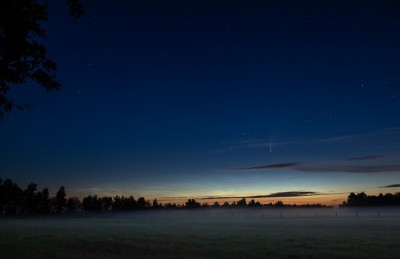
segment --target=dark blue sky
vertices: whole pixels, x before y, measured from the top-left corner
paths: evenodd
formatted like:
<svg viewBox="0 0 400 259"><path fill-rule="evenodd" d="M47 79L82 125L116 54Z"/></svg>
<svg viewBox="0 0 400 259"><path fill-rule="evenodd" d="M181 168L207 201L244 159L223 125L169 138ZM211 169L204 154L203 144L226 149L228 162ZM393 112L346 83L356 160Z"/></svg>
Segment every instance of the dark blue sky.
<svg viewBox="0 0 400 259"><path fill-rule="evenodd" d="M58 77L62 84L61 91L49 93L34 85L16 87L12 93L16 100L33 104L35 109L28 112L14 111L0 123L0 177L12 179L23 186L32 181L55 192L59 185L65 185L68 194L81 196L96 193L100 195L130 194L163 200L181 201L177 197L239 196L266 195L279 192L307 191L316 192L314 196L286 198L289 202L319 201L332 204L347 196L349 191L394 192L399 190L379 187L400 183L400 100L400 6L394 1L285 1L185 1L171 3L160 1L85 1L86 16L76 20L70 17L62 1L50 2L50 21L46 24L48 55L58 63Z"/></svg>

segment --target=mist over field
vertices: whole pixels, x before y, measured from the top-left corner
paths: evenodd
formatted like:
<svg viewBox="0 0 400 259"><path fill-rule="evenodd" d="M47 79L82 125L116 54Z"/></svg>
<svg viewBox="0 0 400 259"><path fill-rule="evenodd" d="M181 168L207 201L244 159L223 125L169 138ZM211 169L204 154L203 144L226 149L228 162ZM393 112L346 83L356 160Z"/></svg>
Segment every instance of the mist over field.
<svg viewBox="0 0 400 259"><path fill-rule="evenodd" d="M222 208L188 209L183 208L179 209L172 209L154 210L127 212L93 213L82 213L79 217L92 217L96 218L100 217L121 218L133 218L143 219L141 218L167 219L171 218L178 219L236 219L254 219L261 218L269 219L284 218L288 219L305 218L341 218L345 219L362 218L368 218L393 219L400 218L400 208L396 207L378 207L335 207L313 208L292 208L288 207L278 208L230 208L226 209Z"/></svg>
<svg viewBox="0 0 400 259"><path fill-rule="evenodd" d="M328 257L363 258L396 258L400 252L400 208L350 208L296 209L292 208L254 209L191 209L152 211L140 211L121 213L89 213L78 215L18 218L1 218L0 223L0 258L112 258L155 257L192 258L207 257L238 258L249 257L263 258L267 257L324 258Z"/></svg>

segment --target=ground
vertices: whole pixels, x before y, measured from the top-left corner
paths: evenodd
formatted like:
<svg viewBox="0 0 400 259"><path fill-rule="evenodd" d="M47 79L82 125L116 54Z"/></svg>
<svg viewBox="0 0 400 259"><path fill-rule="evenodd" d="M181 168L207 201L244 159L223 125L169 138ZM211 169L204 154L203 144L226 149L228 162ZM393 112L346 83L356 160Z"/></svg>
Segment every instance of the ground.
<svg viewBox="0 0 400 259"><path fill-rule="evenodd" d="M128 213L112 213L106 214L20 218L0 218L0 258L119 258L156 257L170 258L207 257L230 258L256 257L301 258L397 258L400 253L400 214L389 211L375 209L367 210L310 209L300 210L296 209L220 210L199 210L160 211L162 212L147 211Z"/></svg>

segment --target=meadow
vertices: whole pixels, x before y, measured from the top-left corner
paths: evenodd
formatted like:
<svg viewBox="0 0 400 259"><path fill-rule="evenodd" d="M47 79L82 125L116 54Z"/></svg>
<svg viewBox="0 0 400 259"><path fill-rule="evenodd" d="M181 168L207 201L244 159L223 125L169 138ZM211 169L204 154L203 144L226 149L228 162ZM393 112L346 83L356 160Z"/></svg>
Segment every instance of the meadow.
<svg viewBox="0 0 400 259"><path fill-rule="evenodd" d="M233 258L398 258L400 254L400 211L385 209L350 209L338 208L312 209L278 208L276 209L261 209L229 210L217 209L145 211L139 211L131 213L110 213L63 216L18 218L0 218L0 258L164 258L200 258L204 257Z"/></svg>

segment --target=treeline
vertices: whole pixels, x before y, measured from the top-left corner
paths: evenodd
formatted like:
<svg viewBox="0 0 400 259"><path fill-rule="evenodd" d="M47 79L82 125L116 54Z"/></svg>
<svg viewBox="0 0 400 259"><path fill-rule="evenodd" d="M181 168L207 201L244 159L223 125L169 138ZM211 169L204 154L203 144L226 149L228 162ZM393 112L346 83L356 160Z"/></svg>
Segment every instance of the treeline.
<svg viewBox="0 0 400 259"><path fill-rule="evenodd" d="M65 188L61 185L55 197L51 198L49 196L49 190L46 188L40 191L37 190L37 184L31 183L23 190L15 183L8 179L4 180L0 179L0 214L7 215L34 214L62 213L66 210L68 201L66 198Z"/></svg>
<svg viewBox="0 0 400 259"><path fill-rule="evenodd" d="M37 190L37 184L33 183L29 184L25 189L21 189L16 183L9 179L4 180L0 179L0 215L24 215L47 214L57 214L87 212L130 211L148 209L170 209L185 208L189 209L204 208L250 208L273 207L325 207L325 205L317 204L289 205L279 201L273 203L263 204L253 199L247 202L245 198L235 201L231 203L225 202L221 204L217 202L211 204L198 202L194 199L190 199L184 204L167 203L165 204L160 203L155 199L151 202L143 197L136 199L132 196L99 197L96 195L89 195L81 200L77 197L67 197L65 189L62 185L57 192L55 197L49 197L49 190L45 188L41 190Z"/></svg>
<svg viewBox="0 0 400 259"><path fill-rule="evenodd" d="M82 199L82 201L77 197L72 197L66 198L66 192L64 186L61 186L57 192L55 197L49 197L49 191L47 187L42 190L37 190L37 184L31 182L25 189L21 189L16 183L9 179L4 180L0 179L0 215L24 215L47 214L57 214L72 213L86 211L126 211L138 209L153 208L160 208L163 206L158 204L155 199L152 204L143 197L140 197L137 201L133 197L115 196L114 198L110 197L104 197L100 198L95 195L94 196L90 195Z"/></svg>
<svg viewBox="0 0 400 259"><path fill-rule="evenodd" d="M159 202L155 199L151 202L143 197L136 199L132 196L99 197L96 195L89 195L81 200L77 197L72 197L66 198L66 193L65 189L62 185L58 190L55 197L49 197L49 190L45 188L41 190L37 190L37 184L33 183L29 184L25 189L21 189L16 183L9 179L4 180L0 179L0 215L21 215L44 214L57 214L83 212L131 211L135 210L152 209L168 209L185 208L189 209L206 208L249 208L282 207L326 207L325 205L317 204L308 204L296 205L284 204L281 200L274 203L263 204L253 199L247 202L245 198L230 203L226 202L222 203L214 202L211 204L198 202L194 199L188 199L186 203L182 204L169 203L163 204ZM389 193L376 195L368 195L363 192L359 193L350 193L346 201L344 201L340 206L389 206L400 205L400 193L393 194Z"/></svg>
<svg viewBox="0 0 400 259"><path fill-rule="evenodd" d="M247 202L245 198L243 198L238 201L233 201L232 203L228 203L227 201L221 204L217 202L215 202L212 204L196 202L195 199L190 199L185 203L184 207L187 208L203 208L207 207L218 208L244 208L248 207L252 208L271 207L327 207L326 205L318 204L320 203L314 204L303 204L299 205L293 204L284 204L284 202L279 200L277 202L273 203L268 203L264 204L257 201L253 199L248 202Z"/></svg>
<svg viewBox="0 0 400 259"><path fill-rule="evenodd" d="M355 194L356 193L350 193L346 201L343 202L342 206L396 206L400 205L400 194L399 192L394 194L390 193L383 194L381 193L378 195L367 195L367 194L363 192Z"/></svg>

